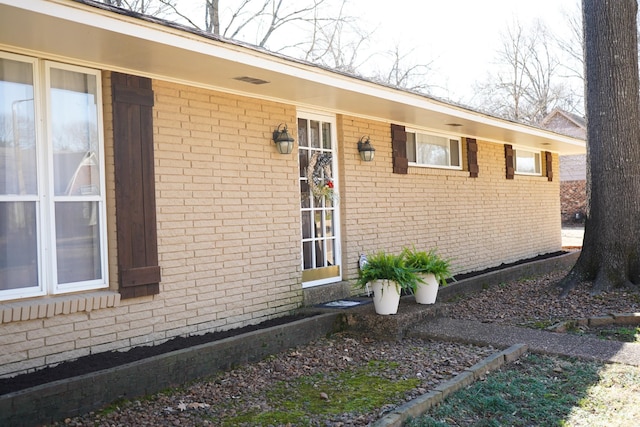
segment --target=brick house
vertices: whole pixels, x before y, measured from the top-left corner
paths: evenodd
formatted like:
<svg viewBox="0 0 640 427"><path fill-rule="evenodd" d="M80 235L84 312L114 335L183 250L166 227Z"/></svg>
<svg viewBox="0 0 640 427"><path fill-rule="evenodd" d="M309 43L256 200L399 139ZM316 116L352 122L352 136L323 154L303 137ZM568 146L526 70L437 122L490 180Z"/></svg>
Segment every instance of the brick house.
<svg viewBox="0 0 640 427"><path fill-rule="evenodd" d="M406 245L433 248L452 260L455 273L475 271L561 249L558 155L584 153L584 140L503 120L413 93L391 88L152 19L140 19L88 1L52 0L0 0L0 147L4 172L0 182L0 376L9 376L90 354L156 344L174 337L242 327L287 314L297 308L352 295L360 252L399 251ZM286 127L295 140L292 153L280 155L273 140L274 132ZM357 146L368 138L375 149L374 161L362 161Z"/></svg>
<svg viewBox="0 0 640 427"><path fill-rule="evenodd" d="M561 220L564 225L583 225L587 206L586 183L586 154L577 154L560 156L560 190ZM585 118L556 108L540 122L542 127L567 135L586 140L586 122Z"/></svg>

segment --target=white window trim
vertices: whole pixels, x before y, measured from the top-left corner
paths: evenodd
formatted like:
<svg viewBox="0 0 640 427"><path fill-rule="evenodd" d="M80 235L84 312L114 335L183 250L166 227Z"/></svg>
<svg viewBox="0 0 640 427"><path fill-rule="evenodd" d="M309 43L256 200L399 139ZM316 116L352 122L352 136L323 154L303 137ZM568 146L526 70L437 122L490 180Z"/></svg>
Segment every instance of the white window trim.
<svg viewBox="0 0 640 427"><path fill-rule="evenodd" d="M37 234L38 286L0 291L0 301L6 301L83 291L93 291L109 288L108 265L108 252L106 210L106 192L104 139L101 71L93 69L0 51L0 57L31 64L33 71L34 109L36 148L36 168L38 176L37 182L38 188L37 195L21 196L0 196L0 201L34 201L36 205L36 226ZM96 106L98 133L98 150L100 161L100 196L83 197L81 201L97 201L100 226L99 240L101 257L100 261L102 277L94 280L64 284L57 284L57 268L55 258L56 245L55 226L55 201L65 198L53 195L53 156L51 156L51 123L49 119L50 103L49 89L50 85L50 75L48 71L52 68L73 71L85 74L94 75L96 79Z"/></svg>
<svg viewBox="0 0 640 427"><path fill-rule="evenodd" d="M538 177L542 176L542 151L538 150L532 149L528 147L517 146L513 145L512 148L514 153L513 157L514 165L514 175L531 176L538 176ZM517 168L517 151L524 152L532 153L538 155L538 165L539 172L534 173L518 171Z"/></svg>
<svg viewBox="0 0 640 427"><path fill-rule="evenodd" d="M422 129L412 128L405 128L405 133L417 133L429 135L446 138L449 140L453 139L458 141L458 158L459 166L453 166L433 165L414 162L409 161L407 165L414 167L431 168L435 169L456 170L463 170L462 153L462 138L457 135L435 132ZM452 159L449 159L450 164Z"/></svg>

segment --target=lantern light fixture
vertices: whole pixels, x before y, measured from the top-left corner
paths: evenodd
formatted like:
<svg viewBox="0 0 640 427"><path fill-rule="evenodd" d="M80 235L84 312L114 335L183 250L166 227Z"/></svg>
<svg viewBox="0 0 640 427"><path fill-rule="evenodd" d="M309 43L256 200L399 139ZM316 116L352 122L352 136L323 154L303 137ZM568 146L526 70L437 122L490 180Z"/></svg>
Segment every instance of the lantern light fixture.
<svg viewBox="0 0 640 427"><path fill-rule="evenodd" d="M371 162L374 158L375 152L375 148L370 144L370 139L367 135L365 141L365 136L362 136L359 141L357 147L358 147L358 151L362 160L366 162Z"/></svg>
<svg viewBox="0 0 640 427"><path fill-rule="evenodd" d="M276 145L277 149L280 154L290 154L293 149L293 144L295 140L288 133L288 129L286 124L281 123L273 133L273 140ZM284 125L284 127L281 131L281 127Z"/></svg>

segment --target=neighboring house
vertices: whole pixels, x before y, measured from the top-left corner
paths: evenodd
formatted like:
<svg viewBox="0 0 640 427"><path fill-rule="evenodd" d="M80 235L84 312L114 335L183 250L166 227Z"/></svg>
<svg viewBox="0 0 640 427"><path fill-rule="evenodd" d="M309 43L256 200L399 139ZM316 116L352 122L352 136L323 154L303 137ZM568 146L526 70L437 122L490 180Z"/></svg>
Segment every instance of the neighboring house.
<svg viewBox="0 0 640 427"><path fill-rule="evenodd" d="M56 0L0 0L0 158L4 172L0 178L0 376L10 376L93 353L157 344L174 337L241 327L290 313L293 309L353 295L359 255L380 250L399 252L403 247L434 248L453 261L454 273L470 272L560 250L559 155L585 153L584 140L511 122L395 88L391 88L152 19L145 20L88 2ZM295 140L292 154L279 154L272 139L274 130L286 127ZM375 149L375 160L366 163L359 157L358 142L368 138Z"/></svg>
<svg viewBox="0 0 640 427"><path fill-rule="evenodd" d="M560 185L561 217L563 225L576 225L583 224L586 212L587 203L586 188L586 154L579 154L575 155L560 155ZM556 108L542 120L541 126L559 133L586 140L586 122L585 118L561 110Z"/></svg>

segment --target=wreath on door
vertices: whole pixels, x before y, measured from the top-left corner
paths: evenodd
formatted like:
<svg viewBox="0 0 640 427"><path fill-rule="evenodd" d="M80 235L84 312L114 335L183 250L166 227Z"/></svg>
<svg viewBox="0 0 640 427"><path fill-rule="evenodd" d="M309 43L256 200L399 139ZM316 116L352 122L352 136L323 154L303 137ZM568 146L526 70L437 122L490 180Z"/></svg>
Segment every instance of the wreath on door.
<svg viewBox="0 0 640 427"><path fill-rule="evenodd" d="M337 191L334 186L331 167L332 165L332 157L331 153L320 152L316 152L311 156L306 172L309 187L312 194L318 199L323 198L327 200L329 199L336 203L338 202L339 196Z"/></svg>

